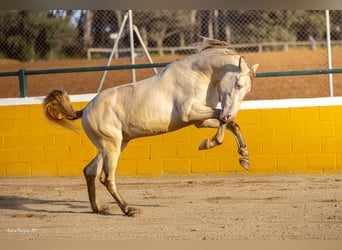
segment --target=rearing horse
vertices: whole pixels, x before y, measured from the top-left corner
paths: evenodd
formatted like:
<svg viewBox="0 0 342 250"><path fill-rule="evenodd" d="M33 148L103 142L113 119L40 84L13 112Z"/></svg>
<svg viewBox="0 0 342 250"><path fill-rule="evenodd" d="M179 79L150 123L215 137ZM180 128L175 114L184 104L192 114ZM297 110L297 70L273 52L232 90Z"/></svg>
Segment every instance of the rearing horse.
<svg viewBox="0 0 342 250"><path fill-rule="evenodd" d="M100 176L100 180L106 187L125 215L132 216L140 211L126 204L118 191L115 180L115 173L120 153L127 145L129 141L135 138L160 134L176 130L193 124L199 128L218 128L217 133L210 139L206 139L200 144L199 149L208 149L222 143L225 129L232 131L237 143L238 151L241 156L240 165L249 170L249 160L247 148L238 126L234 121L241 103L246 94L251 90L251 84L258 66L249 67L244 58L233 51L227 43L221 41L205 38L200 44L201 48L199 52L170 64L155 76L138 82L111 88L105 90L92 99L84 109L79 111L74 110L66 92L62 90L52 90L44 100L44 113L49 120L68 128L75 129L69 121L82 118L82 126L89 138L98 150L97 156L83 169L87 184L89 199L93 212L100 212L106 209L97 202L95 183L96 176ZM216 108L220 101L222 109Z"/></svg>

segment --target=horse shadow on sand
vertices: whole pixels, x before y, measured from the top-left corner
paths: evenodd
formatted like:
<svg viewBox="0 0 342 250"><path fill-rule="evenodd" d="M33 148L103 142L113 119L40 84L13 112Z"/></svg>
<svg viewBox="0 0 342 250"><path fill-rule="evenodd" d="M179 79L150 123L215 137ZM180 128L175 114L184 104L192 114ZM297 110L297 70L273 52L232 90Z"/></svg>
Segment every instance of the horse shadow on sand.
<svg viewBox="0 0 342 250"><path fill-rule="evenodd" d="M57 214L64 214L62 213L71 214L88 214L92 213L90 206L88 201L80 200L75 200L71 199L67 200L49 200L27 197L23 197L12 195L0 195L0 210L12 210L18 212L27 212L21 216L31 217L36 216L40 213ZM108 204L107 207L109 208L98 214L102 215L123 216L122 212L118 208L117 204L114 202ZM152 205L132 204L132 206L139 207L160 207L160 205ZM14 213L13 217L17 217L19 215Z"/></svg>

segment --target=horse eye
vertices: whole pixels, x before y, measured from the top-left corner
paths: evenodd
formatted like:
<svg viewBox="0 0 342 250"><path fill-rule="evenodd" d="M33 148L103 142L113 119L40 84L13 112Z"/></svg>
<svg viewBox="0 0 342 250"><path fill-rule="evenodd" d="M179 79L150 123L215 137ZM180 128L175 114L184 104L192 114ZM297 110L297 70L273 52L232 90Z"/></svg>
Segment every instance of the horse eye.
<svg viewBox="0 0 342 250"><path fill-rule="evenodd" d="M234 88L238 90L242 88L242 85L238 83L240 82L236 81Z"/></svg>

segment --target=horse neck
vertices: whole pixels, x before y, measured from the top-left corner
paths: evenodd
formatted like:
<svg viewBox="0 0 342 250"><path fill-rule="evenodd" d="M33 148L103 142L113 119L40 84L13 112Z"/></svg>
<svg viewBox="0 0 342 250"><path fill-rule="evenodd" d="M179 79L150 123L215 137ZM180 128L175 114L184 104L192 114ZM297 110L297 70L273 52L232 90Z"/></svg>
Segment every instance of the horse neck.
<svg viewBox="0 0 342 250"><path fill-rule="evenodd" d="M206 67L210 68L214 71L215 70L223 68L221 67L228 65L226 66L230 68L227 70L235 71L239 71L239 59L241 56L235 53L229 51L228 53L226 49L213 49L209 51L203 51L198 55L199 57L198 62L199 60L199 66L200 64L204 65L201 67Z"/></svg>

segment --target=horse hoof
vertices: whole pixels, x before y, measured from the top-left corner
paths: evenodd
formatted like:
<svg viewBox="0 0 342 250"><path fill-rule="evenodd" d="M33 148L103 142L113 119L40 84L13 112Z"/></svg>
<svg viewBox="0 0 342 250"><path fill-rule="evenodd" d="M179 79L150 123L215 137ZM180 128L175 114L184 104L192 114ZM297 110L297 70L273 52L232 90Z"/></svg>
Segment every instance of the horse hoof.
<svg viewBox="0 0 342 250"><path fill-rule="evenodd" d="M105 210L109 208L106 206L97 204L95 207L92 207L92 212L95 213L100 213Z"/></svg>
<svg viewBox="0 0 342 250"><path fill-rule="evenodd" d="M100 208L99 208L97 213L101 214L102 215L108 215L112 214L111 207L103 205L101 205Z"/></svg>
<svg viewBox="0 0 342 250"><path fill-rule="evenodd" d="M249 159L241 158L239 160L240 165L246 170L249 171L250 169Z"/></svg>
<svg viewBox="0 0 342 250"><path fill-rule="evenodd" d="M134 217L139 215L143 213L138 209L131 207L130 206L125 214L126 216L130 217Z"/></svg>
<svg viewBox="0 0 342 250"><path fill-rule="evenodd" d="M209 148L208 144L209 146L209 139L204 139L206 140L203 140L199 146L198 150L199 149L200 150L205 150Z"/></svg>

